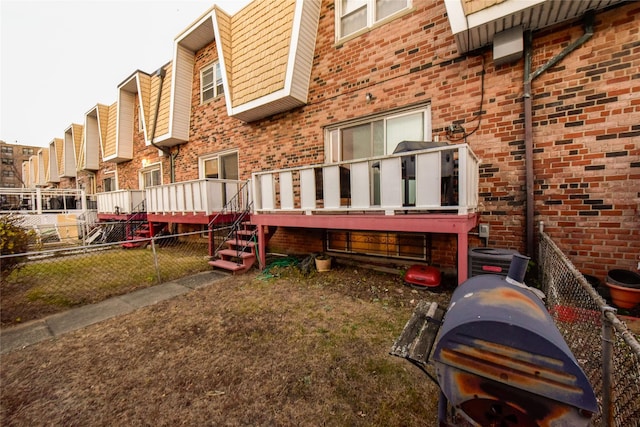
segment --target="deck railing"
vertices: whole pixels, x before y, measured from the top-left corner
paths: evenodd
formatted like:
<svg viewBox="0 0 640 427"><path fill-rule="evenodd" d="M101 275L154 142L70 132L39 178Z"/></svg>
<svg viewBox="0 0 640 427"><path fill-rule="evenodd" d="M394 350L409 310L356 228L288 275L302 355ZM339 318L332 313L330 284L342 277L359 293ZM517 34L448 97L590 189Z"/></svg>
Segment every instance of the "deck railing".
<svg viewBox="0 0 640 427"><path fill-rule="evenodd" d="M134 213L136 208L145 200L145 190L118 190L116 191L106 192L97 194L97 198L98 214L127 214Z"/></svg>
<svg viewBox="0 0 640 427"><path fill-rule="evenodd" d="M80 213L92 208L93 202L90 197L83 190L75 189L15 188L0 188L0 211L4 212L17 211L23 214L66 213Z"/></svg>
<svg viewBox="0 0 640 427"><path fill-rule="evenodd" d="M259 172L253 174L254 212L259 213L298 212L309 214L332 211L383 211L390 216L398 212L417 211L456 211L461 214L477 211L478 205L479 159L467 144L459 144L350 161Z"/></svg>
<svg viewBox="0 0 640 427"><path fill-rule="evenodd" d="M241 199L247 202L249 198L246 181L217 179L202 179L198 180L187 181L146 188L147 212L155 214L197 213L209 215L221 211L229 201L241 193Z"/></svg>

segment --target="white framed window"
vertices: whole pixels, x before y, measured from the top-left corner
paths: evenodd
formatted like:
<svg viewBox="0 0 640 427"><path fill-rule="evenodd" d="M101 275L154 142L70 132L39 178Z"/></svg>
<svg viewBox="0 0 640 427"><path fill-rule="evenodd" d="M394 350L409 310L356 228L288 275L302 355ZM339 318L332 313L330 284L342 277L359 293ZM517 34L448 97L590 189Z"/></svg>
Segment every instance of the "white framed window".
<svg viewBox="0 0 640 427"><path fill-rule="evenodd" d="M154 186L162 185L162 169L160 163L156 163L148 166L144 168L140 171L140 188L143 189Z"/></svg>
<svg viewBox="0 0 640 427"><path fill-rule="evenodd" d="M107 177L103 178L103 192L111 192L116 190L116 187L115 176L109 176L111 177Z"/></svg>
<svg viewBox="0 0 640 427"><path fill-rule="evenodd" d="M329 127L325 131L325 150L327 162L331 163L392 154L401 141L431 141L431 110L429 105L418 108L393 112Z"/></svg>
<svg viewBox="0 0 640 427"><path fill-rule="evenodd" d="M238 158L238 151L233 151L231 152L218 153L199 158L199 175L200 179L224 179L237 180L239 179Z"/></svg>
<svg viewBox="0 0 640 427"><path fill-rule="evenodd" d="M412 7L412 0L338 0L336 3L336 41L372 27L379 23L393 19Z"/></svg>
<svg viewBox="0 0 640 427"><path fill-rule="evenodd" d="M223 88L222 75L220 63L217 61L202 68L200 73L201 93L201 103L207 102L223 94Z"/></svg>

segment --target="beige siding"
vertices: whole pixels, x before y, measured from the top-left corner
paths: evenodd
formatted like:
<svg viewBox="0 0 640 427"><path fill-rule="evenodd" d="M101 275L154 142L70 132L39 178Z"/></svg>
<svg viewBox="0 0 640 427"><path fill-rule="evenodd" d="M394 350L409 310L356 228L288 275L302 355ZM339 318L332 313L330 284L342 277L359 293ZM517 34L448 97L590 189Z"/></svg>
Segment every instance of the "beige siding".
<svg viewBox="0 0 640 427"><path fill-rule="evenodd" d="M468 16L469 15L479 11L504 2L507 0L462 0L464 13Z"/></svg>
<svg viewBox="0 0 640 427"><path fill-rule="evenodd" d="M74 124L72 126L73 138L73 142L75 157L78 161L82 149L84 137L84 125Z"/></svg>
<svg viewBox="0 0 640 427"><path fill-rule="evenodd" d="M150 122L154 113L153 112L151 104L151 99L153 90L152 87L152 77L144 73L137 73L138 85L139 89L138 98L140 105L140 113L143 117L145 134L149 136ZM133 125L137 127L137 124Z"/></svg>
<svg viewBox="0 0 640 427"><path fill-rule="evenodd" d="M299 29L299 33L295 53L295 58L292 65L296 68L292 75L288 76L291 80L291 87L290 92L293 97L306 103L308 97L309 79L313 62L313 58L315 50L315 44L318 27L318 19L320 3L307 2L302 10L301 19L301 23L296 23Z"/></svg>
<svg viewBox="0 0 640 427"><path fill-rule="evenodd" d="M133 148L134 122L133 118L136 98L136 94L122 90L121 89L119 93L118 106L117 133L116 136L116 161L132 160Z"/></svg>
<svg viewBox="0 0 640 427"><path fill-rule="evenodd" d="M215 16L216 16L219 32L219 39L217 42L221 48L223 57L223 61L225 65L225 72L227 81L231 83L233 74L232 65L232 18L228 15L218 9ZM233 88L231 84L229 84L229 96L233 97Z"/></svg>
<svg viewBox="0 0 640 427"><path fill-rule="evenodd" d="M269 0L256 0L233 17L232 30L232 79L230 83L233 96L232 103L234 107L284 89L289 48L291 42L293 18L295 9L295 1L289 0L275 3Z"/></svg>
<svg viewBox="0 0 640 427"><path fill-rule="evenodd" d="M172 72L172 66L170 65L165 68L166 73L164 78L162 81L162 90L156 125L154 124L159 92L161 79L157 76L153 76L151 80L150 101L151 113L150 111L149 129L147 134L150 141L152 137L151 133L154 129L154 125L155 125L155 138L165 135L169 132L169 122L171 95L171 82L173 77Z"/></svg>
<svg viewBox="0 0 640 427"><path fill-rule="evenodd" d="M84 143L83 143L77 155L77 161L76 166L77 170L81 170L86 169L86 147Z"/></svg>
<svg viewBox="0 0 640 427"><path fill-rule="evenodd" d="M84 159L80 164L82 169L93 170L97 170L99 166L100 142L100 133L98 117L98 108L96 107L89 112L85 117L84 147L82 151L84 154Z"/></svg>
<svg viewBox="0 0 640 427"><path fill-rule="evenodd" d="M107 139L109 120L110 107L102 104L98 104L97 109L97 114L99 130L100 142L100 149L103 156L104 154L104 145Z"/></svg>
<svg viewBox="0 0 640 427"><path fill-rule="evenodd" d="M102 132L104 132L103 147L103 159L106 158L111 157L116 155L116 138L117 110L117 102L108 107L107 119L104 123L102 122L103 116L100 116L101 122Z"/></svg>
<svg viewBox="0 0 640 427"><path fill-rule="evenodd" d="M64 167L64 140L60 138L55 138L54 141L55 150L57 165L58 177L59 177Z"/></svg>
<svg viewBox="0 0 640 427"><path fill-rule="evenodd" d="M43 185L49 182L50 177L49 160L50 162L49 155L49 148L44 148L39 151L38 155L40 159L39 163L42 173L40 183Z"/></svg>
<svg viewBox="0 0 640 427"><path fill-rule="evenodd" d="M188 141L191 105L192 89L192 78L194 71L194 53L179 45L176 48L176 57L174 75L172 80L173 90L172 98L173 103L171 131L174 137Z"/></svg>

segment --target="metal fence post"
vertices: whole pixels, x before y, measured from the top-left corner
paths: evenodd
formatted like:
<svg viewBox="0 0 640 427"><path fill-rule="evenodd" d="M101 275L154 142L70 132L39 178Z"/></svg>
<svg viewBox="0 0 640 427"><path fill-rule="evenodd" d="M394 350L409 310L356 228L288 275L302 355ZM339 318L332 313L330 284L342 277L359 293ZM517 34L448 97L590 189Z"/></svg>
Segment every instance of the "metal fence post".
<svg viewBox="0 0 640 427"><path fill-rule="evenodd" d="M609 306L602 306L602 355L603 377L602 404L603 409L602 422L602 427L609 427L613 425L614 418L613 416L614 412L612 406L613 403L612 392L613 356L614 334L612 322L608 318L607 313L615 315L616 309Z"/></svg>
<svg viewBox="0 0 640 427"><path fill-rule="evenodd" d="M151 245L153 256L154 261L154 265L156 272L158 281L157 285L162 283L161 278L159 263L158 256L155 245L155 237L151 237Z"/></svg>

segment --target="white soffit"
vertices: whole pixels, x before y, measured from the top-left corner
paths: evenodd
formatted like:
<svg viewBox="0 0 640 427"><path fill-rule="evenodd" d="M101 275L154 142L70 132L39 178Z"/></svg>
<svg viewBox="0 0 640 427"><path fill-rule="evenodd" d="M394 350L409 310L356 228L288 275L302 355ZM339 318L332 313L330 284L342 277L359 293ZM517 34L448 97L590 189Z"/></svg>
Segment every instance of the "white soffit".
<svg viewBox="0 0 640 427"><path fill-rule="evenodd" d="M589 10L597 10L623 3L625 0L508 0L483 9L465 16L463 8L463 0L444 0L451 28L454 35L459 52L464 53L483 47L492 43L495 34L517 26L522 26L523 30L537 30L580 17Z"/></svg>

